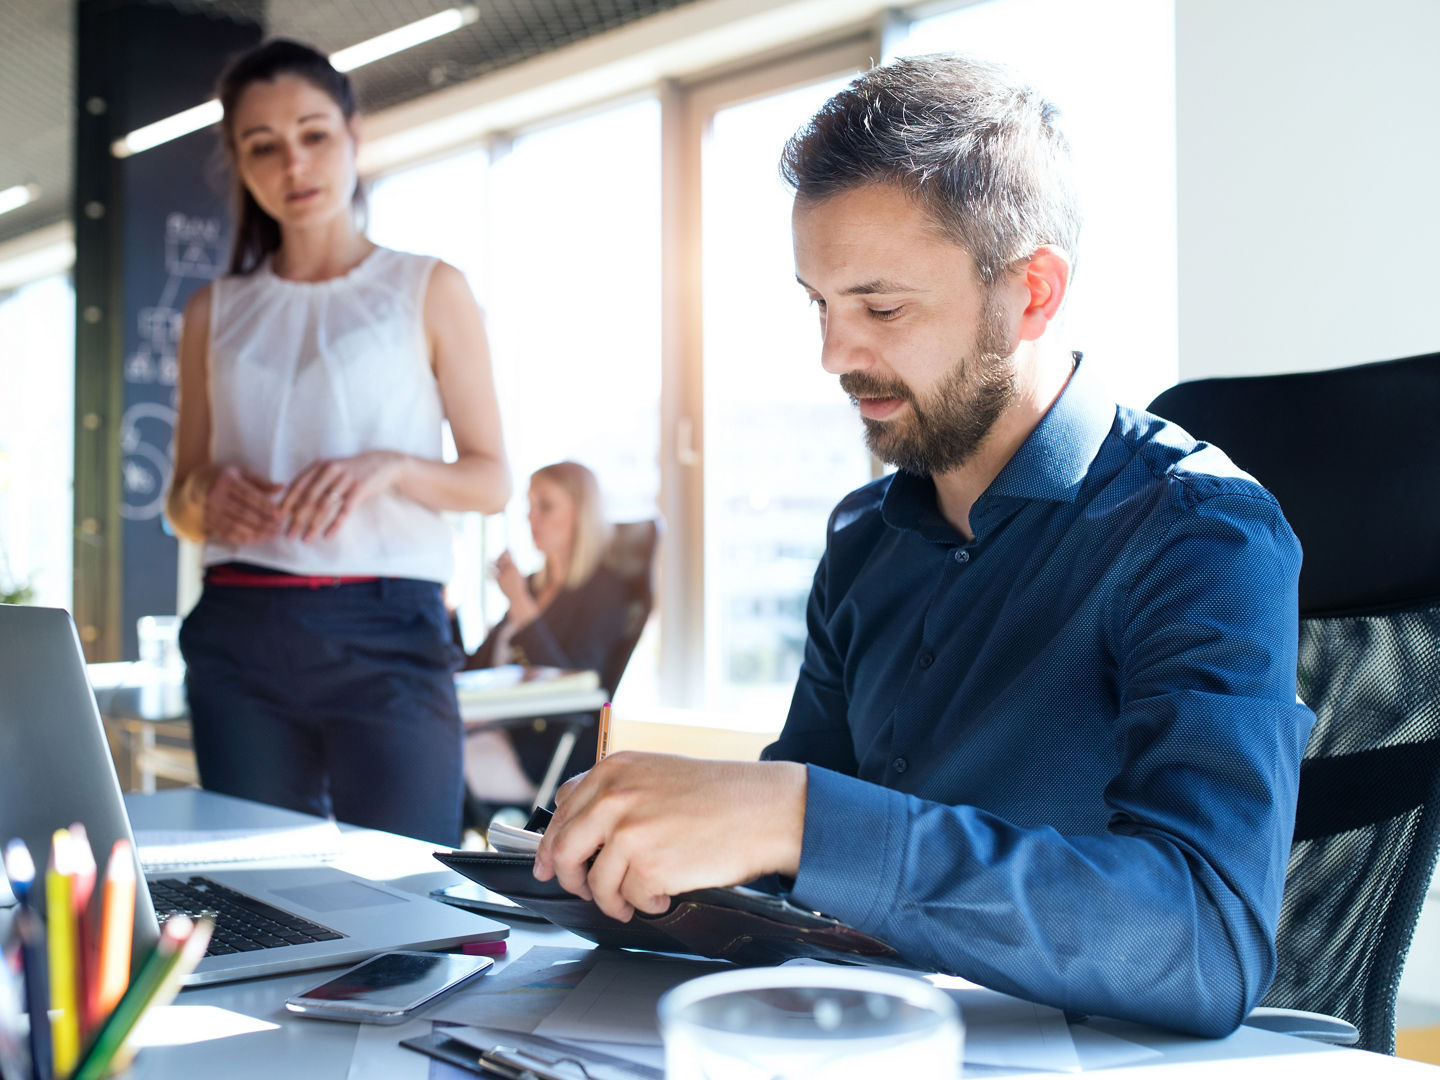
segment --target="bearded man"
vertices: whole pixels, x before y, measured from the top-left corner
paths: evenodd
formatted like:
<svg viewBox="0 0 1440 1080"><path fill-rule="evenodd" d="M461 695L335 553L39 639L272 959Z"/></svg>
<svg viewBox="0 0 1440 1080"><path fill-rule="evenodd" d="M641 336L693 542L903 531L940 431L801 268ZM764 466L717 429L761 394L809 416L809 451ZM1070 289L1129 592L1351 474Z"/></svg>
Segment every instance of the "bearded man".
<svg viewBox="0 0 1440 1080"><path fill-rule="evenodd" d="M847 496L834 511L809 602L806 654L783 733L756 763L617 753L562 789L534 868L618 918L664 910L677 892L779 875L792 900L890 942L907 961L1074 1012L1107 1014L1212 1036L1231 1032L1268 988L1303 749L1314 717L1296 700L1298 544L1272 497L1219 451L1155 416L1108 401L1086 360L1062 343L1059 317L1070 281L1080 221L1067 146L1054 107L1003 69L957 56L928 56L873 69L835 97L788 143L781 168L796 192L793 220L796 277L819 312L823 364L858 405L871 450L898 471Z"/></svg>

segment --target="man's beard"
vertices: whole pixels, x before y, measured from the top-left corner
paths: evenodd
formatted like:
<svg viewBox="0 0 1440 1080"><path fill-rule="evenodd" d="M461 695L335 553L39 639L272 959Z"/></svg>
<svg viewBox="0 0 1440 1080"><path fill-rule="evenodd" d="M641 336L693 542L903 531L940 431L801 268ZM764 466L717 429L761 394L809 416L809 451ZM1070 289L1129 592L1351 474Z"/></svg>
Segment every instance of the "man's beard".
<svg viewBox="0 0 1440 1080"><path fill-rule="evenodd" d="M841 388L853 397L901 398L910 404L910 415L889 422L864 418L867 447L877 458L915 475L929 476L954 470L969 461L993 426L1016 397L1016 373L1006 353L1007 343L1000 310L987 299L983 309L972 355L958 358L936 388L923 402L900 379L883 379L864 372L848 372L840 376Z"/></svg>

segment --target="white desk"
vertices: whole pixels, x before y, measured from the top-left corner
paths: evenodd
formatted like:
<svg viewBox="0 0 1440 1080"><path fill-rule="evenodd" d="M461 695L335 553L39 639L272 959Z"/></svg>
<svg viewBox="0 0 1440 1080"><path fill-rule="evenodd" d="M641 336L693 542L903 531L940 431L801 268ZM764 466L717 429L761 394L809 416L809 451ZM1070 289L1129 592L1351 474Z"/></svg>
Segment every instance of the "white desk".
<svg viewBox="0 0 1440 1080"><path fill-rule="evenodd" d="M176 1004L183 1007L210 1006L275 1026L262 1030L183 1045L146 1047L136 1061L129 1080L292 1080L346 1080L356 1041L355 1025L295 1018L283 1009L284 998L320 980L314 972L183 990ZM1440 1068L1359 1051L1335 1048L1245 1027L1224 1040L1198 1040L1114 1021L1094 1021L1092 1026L1160 1051L1164 1058L1131 1067L1088 1072L1082 1076L1140 1080L1185 1080L1197 1077L1219 1077L1228 1080L1281 1080L1287 1078L1350 1080L1372 1076L1440 1077ZM233 828L259 823L273 824L277 811L198 791L179 790L126 797L136 829ZM441 882L460 879L433 861L431 845L391 835L346 828L347 850L335 863L349 871L424 891ZM509 940L512 954L522 945L541 944L570 947L586 943L559 928L517 920ZM967 1069L964 1076L1057 1077L1055 1073L1030 1073ZM251 807L261 820L246 819Z"/></svg>

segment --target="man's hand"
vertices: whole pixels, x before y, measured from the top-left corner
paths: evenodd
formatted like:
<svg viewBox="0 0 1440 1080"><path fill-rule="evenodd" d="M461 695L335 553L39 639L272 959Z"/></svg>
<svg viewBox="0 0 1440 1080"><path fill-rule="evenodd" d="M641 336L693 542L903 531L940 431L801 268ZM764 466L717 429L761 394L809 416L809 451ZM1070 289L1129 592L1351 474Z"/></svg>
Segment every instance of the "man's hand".
<svg viewBox="0 0 1440 1080"><path fill-rule="evenodd" d="M653 915L665 912L673 895L695 889L739 884L772 872L793 877L798 873L804 822L807 775L805 766L790 762L730 762L621 751L598 763L591 771L566 783L557 794L555 815L539 845L533 868L537 880L556 878L565 889L597 904L608 915L627 922L636 909Z"/></svg>
<svg viewBox="0 0 1440 1080"><path fill-rule="evenodd" d="M280 513L289 519L285 534L308 542L323 534L326 539L333 536L356 507L376 495L393 487L406 459L395 451L377 450L350 457L317 461L308 466L294 478L280 503Z"/></svg>
<svg viewBox="0 0 1440 1080"><path fill-rule="evenodd" d="M232 464L196 471L189 482L203 485L204 527L207 536L227 544L244 545L263 542L274 538L280 531L281 515L274 501L282 486Z"/></svg>

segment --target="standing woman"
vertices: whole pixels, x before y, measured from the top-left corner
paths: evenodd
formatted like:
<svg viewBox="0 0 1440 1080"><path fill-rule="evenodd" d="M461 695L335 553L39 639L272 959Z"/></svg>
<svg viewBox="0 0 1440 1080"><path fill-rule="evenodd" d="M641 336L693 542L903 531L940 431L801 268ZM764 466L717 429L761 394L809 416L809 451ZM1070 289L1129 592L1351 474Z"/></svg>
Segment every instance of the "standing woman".
<svg viewBox="0 0 1440 1080"><path fill-rule="evenodd" d="M271 40L234 61L221 76L222 134L235 177L236 237L228 274L198 291L187 305L180 345L179 412L167 515L178 535L204 544L205 586L180 635L201 784L210 789L447 844L459 842L462 733L451 673L460 659L451 642L440 589L451 573L451 535L442 511L501 511L510 487L483 319L461 273L438 260L377 247L356 221L358 116L352 86L318 51L293 41ZM442 462L443 421L448 419L458 457Z"/></svg>

